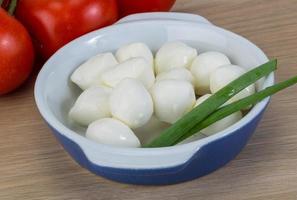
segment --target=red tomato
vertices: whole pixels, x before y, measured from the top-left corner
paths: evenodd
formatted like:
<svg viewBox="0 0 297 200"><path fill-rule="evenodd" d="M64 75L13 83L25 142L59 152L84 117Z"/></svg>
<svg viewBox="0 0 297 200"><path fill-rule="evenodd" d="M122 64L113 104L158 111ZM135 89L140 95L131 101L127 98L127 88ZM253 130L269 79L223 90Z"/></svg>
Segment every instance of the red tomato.
<svg viewBox="0 0 297 200"><path fill-rule="evenodd" d="M118 17L116 0L19 0L19 2L16 11L16 16L27 28L34 39L34 43L38 51L42 54L43 58L48 58L61 47L72 40L86 33L111 24L116 21Z"/></svg>
<svg viewBox="0 0 297 200"><path fill-rule="evenodd" d="M20 23L12 17L4 10L0 7L0 95L7 93L15 89L28 78L29 75L32 70L34 55L33 46L29 35L21 23Z"/></svg>
<svg viewBox="0 0 297 200"><path fill-rule="evenodd" d="M124 16L135 13L146 12L168 11L171 9L175 2L175 0L118 0L118 5L120 13L120 16Z"/></svg>

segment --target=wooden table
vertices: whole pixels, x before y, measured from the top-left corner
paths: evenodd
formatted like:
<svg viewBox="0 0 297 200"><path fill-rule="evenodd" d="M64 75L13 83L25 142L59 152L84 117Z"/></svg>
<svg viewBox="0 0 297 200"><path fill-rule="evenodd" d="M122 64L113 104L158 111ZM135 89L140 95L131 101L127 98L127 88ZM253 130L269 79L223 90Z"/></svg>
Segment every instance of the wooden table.
<svg viewBox="0 0 297 200"><path fill-rule="evenodd" d="M169 186L155 187L135 186L116 183L94 175L78 166L65 152L55 139L41 118L35 106L33 95L33 87L36 75L33 75L31 79L21 88L12 94L0 98L0 200L12 199L35 200L45 199L49 200L78 199L104 199L109 200L116 199L143 200L159 199L176 200L199 199L242 200L246 199L261 200L297 199L297 88L291 88L275 96L272 101L259 127L247 146L237 158L221 169L205 177L186 183ZM206 17L213 23L240 34L246 37L260 46L271 58L279 58L279 69L276 74L277 80L283 80L297 73L297 0L179 0L173 10L184 12L196 13Z"/></svg>

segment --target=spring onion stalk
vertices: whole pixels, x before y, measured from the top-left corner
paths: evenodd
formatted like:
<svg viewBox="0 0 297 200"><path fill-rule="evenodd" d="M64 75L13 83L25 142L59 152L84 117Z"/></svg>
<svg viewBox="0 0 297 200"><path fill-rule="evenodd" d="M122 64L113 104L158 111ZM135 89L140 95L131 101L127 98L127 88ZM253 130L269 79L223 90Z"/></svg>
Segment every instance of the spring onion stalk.
<svg viewBox="0 0 297 200"><path fill-rule="evenodd" d="M171 146L175 144L188 133L194 126L202 121L226 102L235 95L248 86L254 83L258 80L268 75L273 71L276 70L277 60L272 60L264 64L251 70L230 83L226 86L214 94L198 106L184 116L167 129L163 131L160 136L155 139L150 143L143 147L160 147Z"/></svg>
<svg viewBox="0 0 297 200"><path fill-rule="evenodd" d="M8 13L10 13L10 15L14 15L15 10L18 2L18 0L11 0L10 5L9 3Z"/></svg>
<svg viewBox="0 0 297 200"><path fill-rule="evenodd" d="M219 109L213 113L204 120L193 127L193 129L186 134L182 137L181 137L177 143L187 138L200 131L214 123L240 110L247 107L247 106L255 104L272 95L280 91L297 83L297 76L295 76L295 77L269 87L261 91L235 102L227 105Z"/></svg>

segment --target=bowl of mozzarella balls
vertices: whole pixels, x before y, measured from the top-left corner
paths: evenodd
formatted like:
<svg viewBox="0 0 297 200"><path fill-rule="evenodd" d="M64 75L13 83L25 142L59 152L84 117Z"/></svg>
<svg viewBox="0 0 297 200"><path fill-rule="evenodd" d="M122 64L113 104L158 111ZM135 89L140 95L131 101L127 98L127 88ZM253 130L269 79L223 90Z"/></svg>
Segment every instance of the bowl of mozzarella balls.
<svg viewBox="0 0 297 200"><path fill-rule="evenodd" d="M231 160L240 152L254 132L269 101L269 97L254 106L249 106L218 121L173 146L149 148L145 146L160 136L163 132L218 91L253 68L268 61L264 53L254 44L241 36L214 25L201 16L182 13L146 13L131 15L122 19L116 24L87 34L71 42L62 48L47 61L37 77L35 88L35 100L40 113L58 140L69 154L79 165L100 176L116 181L133 184L152 185L172 184L191 180L210 173L223 166ZM245 88L227 101L224 105L237 101L273 84L274 78L272 74Z"/></svg>

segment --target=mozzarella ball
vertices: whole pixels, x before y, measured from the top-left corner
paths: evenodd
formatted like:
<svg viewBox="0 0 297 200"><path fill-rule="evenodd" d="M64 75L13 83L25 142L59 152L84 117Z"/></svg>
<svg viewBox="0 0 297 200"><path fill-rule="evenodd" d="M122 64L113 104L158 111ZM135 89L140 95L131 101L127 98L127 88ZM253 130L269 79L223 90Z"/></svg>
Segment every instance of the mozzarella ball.
<svg viewBox="0 0 297 200"><path fill-rule="evenodd" d="M73 73L71 77L72 82L73 82L79 86L80 88L84 90L92 86L94 86L102 84L101 77L102 73L115 67L118 63L112 53L102 53L104 54L99 54L91 58L77 68Z"/></svg>
<svg viewBox="0 0 297 200"><path fill-rule="evenodd" d="M120 121L116 119L110 118L104 118L99 120L95 121L89 125L86 132L86 136L87 138L99 143L122 147L140 147L140 142L131 129L126 125Z"/></svg>
<svg viewBox="0 0 297 200"><path fill-rule="evenodd" d="M195 81L195 89L197 94L202 95L210 92L210 74L217 68L223 65L231 64L230 63L230 61L227 56L219 52L206 52L197 56L193 62L191 66L191 71L194 77Z"/></svg>
<svg viewBox="0 0 297 200"><path fill-rule="evenodd" d="M139 139L143 145L147 144L157 137L158 136L167 128L171 125L170 124L163 122L160 121L157 117L153 115L149 121L144 125L134 130L134 131L136 135Z"/></svg>
<svg viewBox="0 0 297 200"><path fill-rule="evenodd" d="M133 43L123 46L118 49L116 53L116 57L119 62L123 62L132 58L142 57L142 58L146 59L154 71L154 60L153 55L151 51L147 45L143 43L137 42L138 43Z"/></svg>
<svg viewBox="0 0 297 200"><path fill-rule="evenodd" d="M181 42L169 42L167 43L166 43L160 48L156 54L155 63L155 69L157 74L164 72L172 68L186 67L190 67L191 64L194 59L197 55L197 50L193 48L188 46L185 44Z"/></svg>
<svg viewBox="0 0 297 200"><path fill-rule="evenodd" d="M142 126L148 122L151 117L153 113L153 102L151 96L147 90L139 80L135 79L128 78L123 80L115 87L110 96L109 103L111 111L113 117L118 119L122 121L130 127L133 128L137 128Z"/></svg>
<svg viewBox="0 0 297 200"><path fill-rule="evenodd" d="M238 111L218 121L202 130L201 131L202 134L209 136L219 132L223 130L224 130L237 122L242 118L242 114L241 111Z"/></svg>
<svg viewBox="0 0 297 200"><path fill-rule="evenodd" d="M154 102L155 114L161 121L173 124L185 114L190 111L193 107L195 103L195 95L193 87L188 81L174 80L163 80L155 83L151 90L151 92Z"/></svg>
<svg viewBox="0 0 297 200"><path fill-rule="evenodd" d="M238 111L216 122L202 130L200 132L204 134L205 135L209 136L216 133L221 131L225 129L234 124L242 118L242 112L240 111ZM207 98L211 96L210 93L199 98L196 102L196 103L195 107L199 105L207 99Z"/></svg>
<svg viewBox="0 0 297 200"><path fill-rule="evenodd" d="M110 117L111 115L109 107L109 98L111 91L112 90L105 87L95 86L93 86L83 91L76 101L74 105L71 109L69 113L69 117L74 121L81 125L87 126L88 125L95 120L107 117Z"/></svg>
<svg viewBox="0 0 297 200"><path fill-rule="evenodd" d="M180 80L184 80L190 82L192 85L194 81L194 79L190 71L185 68L174 68L170 70L165 72L160 73L156 78L156 81L167 80L167 79Z"/></svg>
<svg viewBox="0 0 297 200"><path fill-rule="evenodd" d="M246 70L236 65L226 65L218 68L211 73L210 80L210 89L212 93L216 92L227 85L234 80L238 78L242 75L246 73ZM254 92L255 94L255 85L253 84L244 89L236 95L229 100L228 102L233 102L253 94Z"/></svg>
<svg viewBox="0 0 297 200"><path fill-rule="evenodd" d="M148 90L153 84L155 80L155 77L152 69L148 62L143 58L133 58L119 64L113 69L106 72L102 75L102 80L104 84L110 87L114 87L122 80L126 78L134 78L140 80Z"/></svg>
<svg viewBox="0 0 297 200"><path fill-rule="evenodd" d="M202 139L206 137L205 135L199 132L185 139L177 144L178 145L186 144L192 142Z"/></svg>

